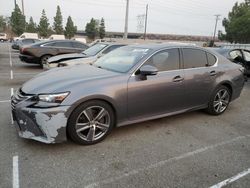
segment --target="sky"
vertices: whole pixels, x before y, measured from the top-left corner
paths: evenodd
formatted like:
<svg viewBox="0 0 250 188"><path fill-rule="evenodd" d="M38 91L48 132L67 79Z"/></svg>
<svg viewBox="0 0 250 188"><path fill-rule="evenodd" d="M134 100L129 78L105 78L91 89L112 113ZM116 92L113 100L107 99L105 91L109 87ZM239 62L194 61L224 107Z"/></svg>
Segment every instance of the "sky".
<svg viewBox="0 0 250 188"><path fill-rule="evenodd" d="M245 0L129 0L129 17L128 32L140 32L137 27L138 23L138 15L145 14L146 6L148 3L148 25L147 29L148 33L173 34L210 36L213 34L215 23L215 14L221 14L221 19L218 23L218 30L224 31L222 24L222 19L228 16L228 13L236 2L242 2ZM70 15L77 26L79 30L84 30L86 24L91 18L100 19L104 17L105 21L106 31L117 31L124 32L124 25L126 5L126 0L24 0L24 11L27 21L31 15L37 24L38 23L41 15L42 9L45 9L47 17L49 18L51 26L53 23L53 18L56 13L56 6L59 5L62 12L64 26L66 23L67 17ZM14 0L0 0L0 15L10 16L14 8ZM21 8L21 0L16 0L20 8Z"/></svg>

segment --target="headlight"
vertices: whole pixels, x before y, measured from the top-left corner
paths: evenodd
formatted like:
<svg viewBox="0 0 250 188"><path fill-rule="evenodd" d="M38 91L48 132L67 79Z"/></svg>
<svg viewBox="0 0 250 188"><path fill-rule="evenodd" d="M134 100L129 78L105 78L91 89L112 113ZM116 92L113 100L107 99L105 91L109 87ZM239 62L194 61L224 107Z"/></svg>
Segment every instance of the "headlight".
<svg viewBox="0 0 250 188"><path fill-rule="evenodd" d="M65 98L69 95L69 92L63 92L65 93L49 94L42 94L38 95L38 101L42 102L53 103L62 103Z"/></svg>

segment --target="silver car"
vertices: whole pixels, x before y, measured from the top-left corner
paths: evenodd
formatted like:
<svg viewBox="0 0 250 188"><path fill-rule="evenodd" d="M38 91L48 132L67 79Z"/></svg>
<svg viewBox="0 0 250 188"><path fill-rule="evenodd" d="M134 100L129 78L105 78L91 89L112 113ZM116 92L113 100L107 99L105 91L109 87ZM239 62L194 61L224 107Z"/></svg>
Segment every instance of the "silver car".
<svg viewBox="0 0 250 188"><path fill-rule="evenodd" d="M233 63L215 52L211 52L205 49L191 46L163 44L153 44L151 45L134 45L119 48L100 58L93 65L81 65L54 69L40 74L26 83L16 92L11 101L14 120L20 136L24 138L32 139L47 143L55 143L66 141L68 137L80 144L94 144L104 139L111 131L115 127L121 126L195 110L204 109L212 115L220 115L226 110L230 102L239 97L244 85L243 67Z"/></svg>

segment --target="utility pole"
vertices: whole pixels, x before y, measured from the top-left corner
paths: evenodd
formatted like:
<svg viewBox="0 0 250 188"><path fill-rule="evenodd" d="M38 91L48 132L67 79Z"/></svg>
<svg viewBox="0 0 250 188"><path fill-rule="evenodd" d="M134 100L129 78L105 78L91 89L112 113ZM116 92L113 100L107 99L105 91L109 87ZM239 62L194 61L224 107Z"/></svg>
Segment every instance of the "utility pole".
<svg viewBox="0 0 250 188"><path fill-rule="evenodd" d="M218 21L220 20L220 16L222 16L218 14L213 16L217 17L216 18L216 21L214 31L213 39L213 43L214 45L216 34Z"/></svg>
<svg viewBox="0 0 250 188"><path fill-rule="evenodd" d="M148 11L148 3L146 6L146 11L145 24L144 37L144 41L146 39L147 25Z"/></svg>
<svg viewBox="0 0 250 188"><path fill-rule="evenodd" d="M24 4L23 0L22 1L22 12L24 16Z"/></svg>
<svg viewBox="0 0 250 188"><path fill-rule="evenodd" d="M127 39L128 33L128 21L129 7L129 0L125 0L127 1L126 5L126 9L125 22L124 35L124 39Z"/></svg>
<svg viewBox="0 0 250 188"><path fill-rule="evenodd" d="M14 7L16 7L16 0L14 0Z"/></svg>

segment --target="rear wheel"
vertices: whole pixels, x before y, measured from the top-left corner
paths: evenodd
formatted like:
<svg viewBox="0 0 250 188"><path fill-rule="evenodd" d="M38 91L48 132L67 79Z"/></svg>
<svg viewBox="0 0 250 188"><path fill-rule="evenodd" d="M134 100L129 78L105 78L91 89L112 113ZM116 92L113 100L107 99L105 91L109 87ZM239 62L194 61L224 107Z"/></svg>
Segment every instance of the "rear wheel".
<svg viewBox="0 0 250 188"><path fill-rule="evenodd" d="M110 132L114 126L115 121L115 118L113 110L110 105L105 102L97 100L92 100L94 101L89 101L80 105L80 106L76 108L70 117L68 123L67 130L68 134L73 141L80 144L89 145L97 143L103 140Z"/></svg>
<svg viewBox="0 0 250 188"><path fill-rule="evenodd" d="M43 69L43 65L48 63L48 59L52 56L50 55L45 55L41 57L40 60L40 65Z"/></svg>
<svg viewBox="0 0 250 188"><path fill-rule="evenodd" d="M231 97L231 93L228 87L221 85L223 86L219 86L214 92L209 102L209 107L208 105L207 112L210 114L215 115L219 115L225 112L230 102Z"/></svg>

